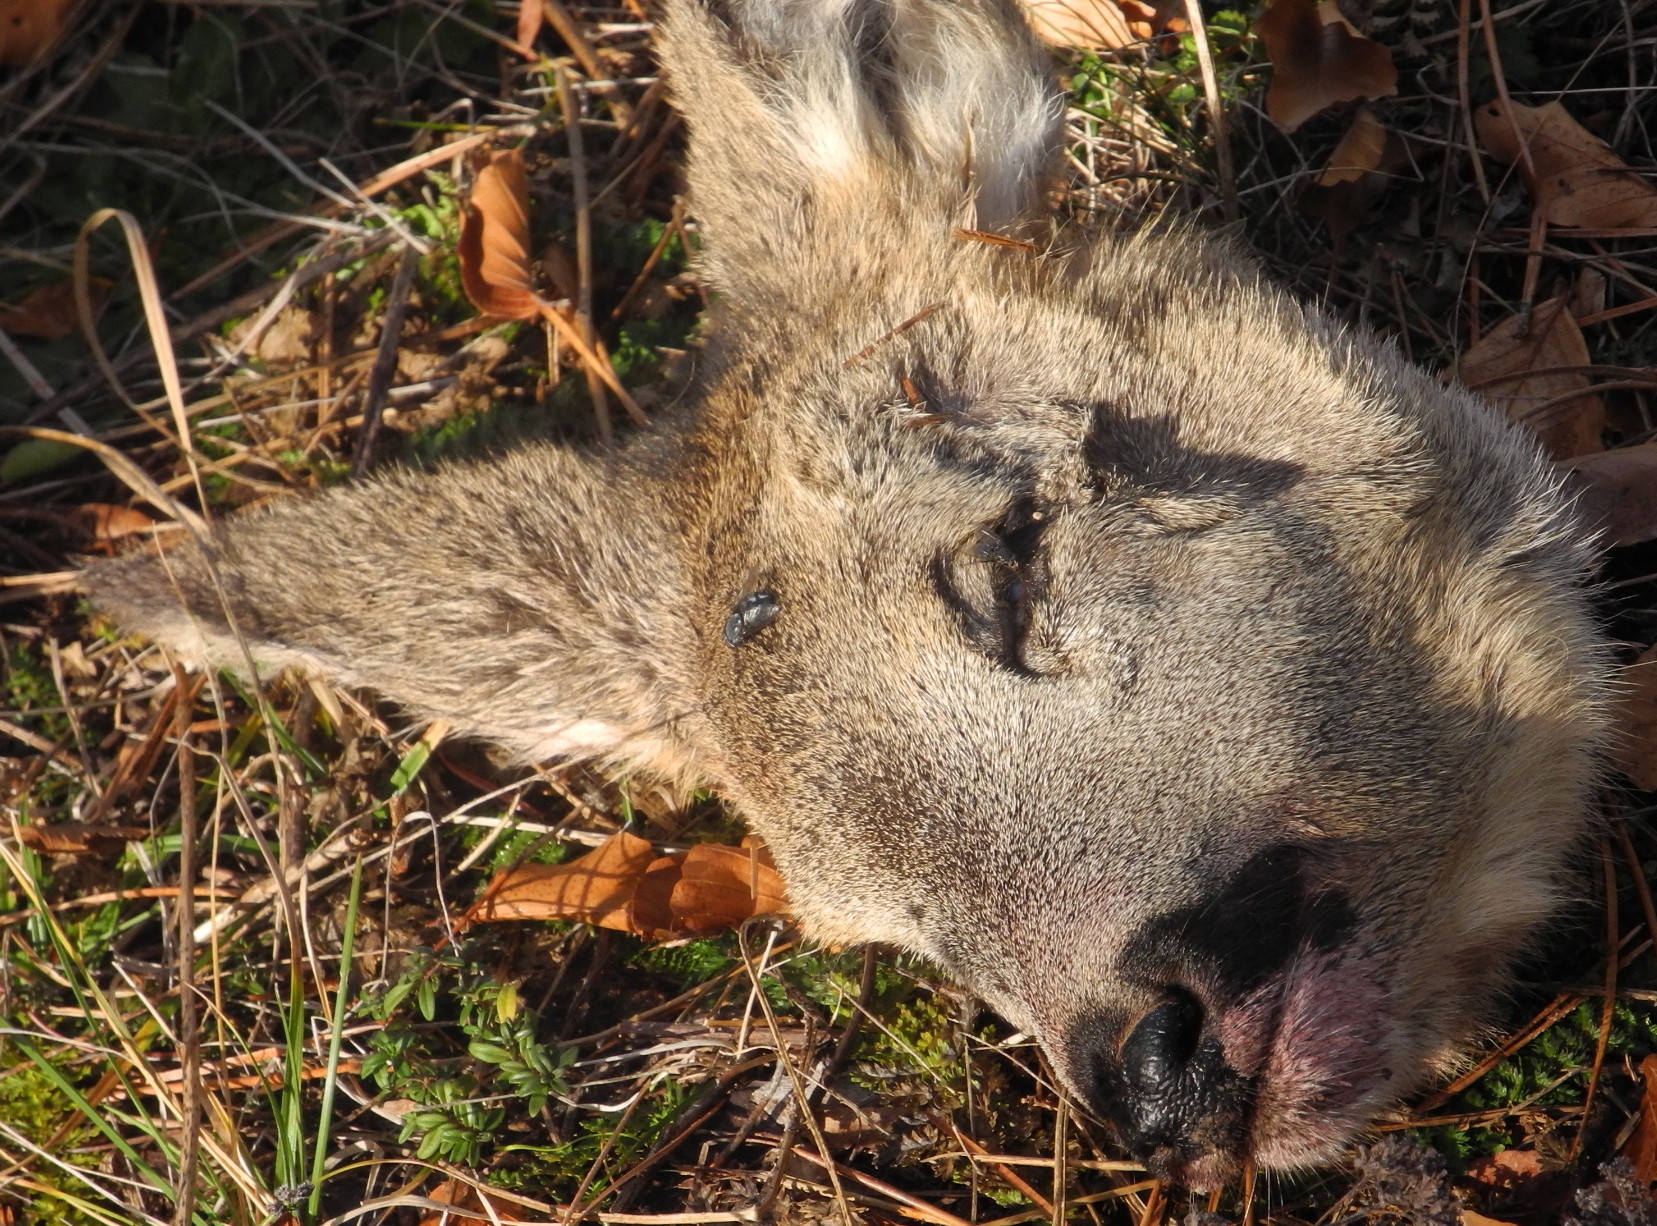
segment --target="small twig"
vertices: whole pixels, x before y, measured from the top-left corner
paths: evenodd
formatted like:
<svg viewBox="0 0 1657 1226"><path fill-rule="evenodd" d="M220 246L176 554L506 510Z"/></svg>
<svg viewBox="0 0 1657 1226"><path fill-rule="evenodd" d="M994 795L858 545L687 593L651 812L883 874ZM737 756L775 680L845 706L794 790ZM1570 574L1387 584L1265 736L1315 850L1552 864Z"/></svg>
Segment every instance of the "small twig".
<svg viewBox="0 0 1657 1226"><path fill-rule="evenodd" d="M1471 12L1471 0L1460 0L1457 31L1458 107L1461 113L1462 124L1476 185L1482 201L1488 207L1493 198L1485 176L1479 151L1471 104L1469 69Z"/></svg>
<svg viewBox="0 0 1657 1226"><path fill-rule="evenodd" d="M883 334L843 362L842 369L849 369L869 357L881 346L911 329L941 309L947 303L940 301L927 306Z"/></svg>
<svg viewBox="0 0 1657 1226"><path fill-rule="evenodd" d="M750 925L746 922L738 931L738 939L743 961L772 1035L779 1058L787 1072L793 1090L797 1110L804 1121L821 1153L826 1155L830 1152L803 1082L788 1053L769 998L763 988L764 960L771 954L778 931L771 929L760 965L756 967L747 949L747 933ZM835 1164L824 1161L844 1226L856 1226ZM787 1154L779 1154L779 1165L786 1163Z"/></svg>
<svg viewBox="0 0 1657 1226"><path fill-rule="evenodd" d="M1479 1080L1503 1060L1521 1050L1581 1004L1584 997L1574 993L1565 993L1558 996L1523 1028L1511 1036L1475 1066L1453 1080L1450 1084L1431 1094L1418 1103L1411 1114L1416 1119L1441 1105Z"/></svg>
<svg viewBox="0 0 1657 1226"><path fill-rule="evenodd" d="M407 245L403 251L386 305L379 344L365 394L363 416L364 420L351 470L353 476L361 477L370 468L390 384L395 373L403 323L419 259L417 249Z"/></svg>
<svg viewBox="0 0 1657 1226"><path fill-rule="evenodd" d="M576 219L576 248L578 281L574 323L589 346L594 340L592 322L592 235L587 168L579 112L568 73L560 64L554 70L568 145ZM614 434L602 380L590 363L586 370L586 378L600 441L607 445L614 443ZM542 0L550 17L557 7L556 0Z"/></svg>
<svg viewBox="0 0 1657 1226"><path fill-rule="evenodd" d="M1229 224L1240 220L1240 207L1236 188L1228 124L1200 0L1184 0L1185 12L1189 23L1205 91L1205 101L1216 151L1216 161L1224 220Z"/></svg>
<svg viewBox="0 0 1657 1226"><path fill-rule="evenodd" d="M200 687L199 679L193 687L181 668L174 664L175 695L191 694L191 701L179 700L172 715L178 746L176 761L180 814L179 889L176 906L181 1094L183 1133L180 1148L181 1157L174 1226L188 1226L194 1214L201 1116L200 1039L195 985L194 890L198 873L195 756L189 733L194 694Z"/></svg>
<svg viewBox="0 0 1657 1226"><path fill-rule="evenodd" d="M1575 1162L1584 1141L1591 1110L1602 1072L1615 1013L1620 925L1616 875L1609 842L1602 839L1600 851L1605 901L1607 945L1604 995L1598 1040L1582 1107L1582 1117L1568 1155L1567 1164Z"/></svg>
<svg viewBox="0 0 1657 1226"><path fill-rule="evenodd" d="M632 284L610 313L608 322L615 323L623 319L626 313L646 284L649 276L661 259L683 220L685 212L685 199L679 196L675 201L670 219L649 256L637 274Z"/></svg>
<svg viewBox="0 0 1657 1226"><path fill-rule="evenodd" d="M970 1226L963 1219L863 1172L830 1160L811 1150L798 1149L794 1152L800 1157L823 1169L829 1176L831 1182L838 1190L842 1176L852 1180L878 1195L906 1207L925 1220L940 1226Z"/></svg>

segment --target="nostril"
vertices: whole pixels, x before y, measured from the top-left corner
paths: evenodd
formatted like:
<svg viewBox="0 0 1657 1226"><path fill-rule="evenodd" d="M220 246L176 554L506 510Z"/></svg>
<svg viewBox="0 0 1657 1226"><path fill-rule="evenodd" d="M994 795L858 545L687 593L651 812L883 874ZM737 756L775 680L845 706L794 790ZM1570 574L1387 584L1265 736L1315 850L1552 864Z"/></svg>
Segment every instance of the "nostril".
<svg viewBox="0 0 1657 1226"><path fill-rule="evenodd" d="M1141 1094L1153 1094L1177 1080L1189 1065L1198 1048L1204 1017L1202 1006L1189 991L1176 986L1166 988L1162 1002L1143 1015L1122 1043L1119 1056L1123 1075L1131 1088Z"/></svg>

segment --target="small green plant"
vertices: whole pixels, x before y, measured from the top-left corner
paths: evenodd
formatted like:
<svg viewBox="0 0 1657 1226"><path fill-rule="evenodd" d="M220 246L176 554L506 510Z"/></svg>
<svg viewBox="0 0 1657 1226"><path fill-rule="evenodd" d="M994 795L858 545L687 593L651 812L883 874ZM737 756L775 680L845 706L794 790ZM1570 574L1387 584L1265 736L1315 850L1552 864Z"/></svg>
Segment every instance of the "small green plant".
<svg viewBox="0 0 1657 1226"><path fill-rule="evenodd" d="M538 1037L539 1016L519 999L515 986L499 983L481 966L454 956L430 956L412 961L407 971L368 1011L387 1023L372 1041L361 1071L389 1096L413 1100L419 1106L406 1116L399 1139L405 1142L419 1136L418 1157L475 1166L499 1139L509 1117L504 1102L515 1100L531 1115L542 1114L551 1096L568 1096L564 1072L574 1058L574 1049L543 1043ZM445 1042L442 1032L412 1024L401 1012L410 998L425 1022L437 1020L440 1000L458 1010L453 1025L467 1040L463 1055Z"/></svg>

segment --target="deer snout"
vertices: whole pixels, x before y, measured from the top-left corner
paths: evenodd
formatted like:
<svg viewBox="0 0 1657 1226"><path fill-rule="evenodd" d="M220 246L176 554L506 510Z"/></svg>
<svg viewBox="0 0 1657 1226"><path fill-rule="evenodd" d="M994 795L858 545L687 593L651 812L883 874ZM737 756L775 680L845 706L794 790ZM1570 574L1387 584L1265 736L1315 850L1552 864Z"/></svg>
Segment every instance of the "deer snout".
<svg viewBox="0 0 1657 1226"><path fill-rule="evenodd" d="M1216 1175L1232 1169L1246 1142L1250 1097L1250 1082L1228 1066L1223 1045L1210 1024L1209 1011L1191 989L1170 984L1152 1006L1124 1029L1118 1041L1095 1055L1091 1099L1112 1120L1124 1144L1158 1177L1184 1183L1202 1180L1211 1167Z"/></svg>
<svg viewBox="0 0 1657 1226"><path fill-rule="evenodd" d="M1142 1158L1150 1159L1163 1150L1175 1152L1188 1146L1195 1135L1208 1134L1212 1140L1222 1140L1223 1121L1240 1117L1241 1103L1235 1076L1226 1067L1219 1043L1203 1035L1204 1009L1189 992L1173 987L1163 1001L1139 1019L1128 1032L1117 1054L1122 1094L1118 1110L1127 1139Z"/></svg>

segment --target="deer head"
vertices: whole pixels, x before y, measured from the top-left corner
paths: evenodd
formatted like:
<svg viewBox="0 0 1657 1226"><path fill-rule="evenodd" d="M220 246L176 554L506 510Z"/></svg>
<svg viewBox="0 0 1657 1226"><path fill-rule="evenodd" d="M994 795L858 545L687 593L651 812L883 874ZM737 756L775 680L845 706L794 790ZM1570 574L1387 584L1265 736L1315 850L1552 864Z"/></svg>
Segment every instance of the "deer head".
<svg viewBox="0 0 1657 1226"><path fill-rule="evenodd" d="M884 941L934 958L1041 1043L1076 1098L1107 1116L1159 1175L1211 1188L1247 1160L1285 1169L1332 1159L1364 1123L1452 1060L1501 985L1509 954L1554 904L1595 773L1604 665L1579 583L1585 539L1531 441L1476 401L1272 287L1235 249L1180 228L1133 237L1084 235L1055 226L1042 203L1061 111L1046 68L1004 0L670 0L662 52L690 126L689 180L720 302L691 404L614 452L539 445L427 475L397 473L239 517L197 544L92 568L95 601L125 624L206 663L311 668L536 759L583 758L721 792L771 844L807 930L834 942Z"/></svg>

